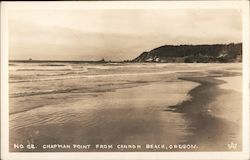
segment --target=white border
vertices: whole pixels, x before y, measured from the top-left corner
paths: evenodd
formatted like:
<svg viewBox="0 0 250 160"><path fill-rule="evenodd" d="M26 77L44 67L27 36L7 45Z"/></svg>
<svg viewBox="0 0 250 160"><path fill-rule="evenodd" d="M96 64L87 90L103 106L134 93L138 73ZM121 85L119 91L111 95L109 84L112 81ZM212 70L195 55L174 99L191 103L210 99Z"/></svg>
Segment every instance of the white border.
<svg viewBox="0 0 250 160"><path fill-rule="evenodd" d="M83 159L221 159L250 159L249 154L249 2L247 1L100 1L62 2L55 1L57 2L2 2L1 5L1 127L1 159L7 160L8 159L32 160L36 159L40 160L51 159L76 159L74 160ZM243 152L107 152L61 153L12 153L8 152L9 145L8 122L9 117L8 114L8 33L8 22L7 24L8 16L8 10L17 9L28 9L26 8L39 9L113 9L198 9L242 9L243 31L242 30L243 47L243 126Z"/></svg>

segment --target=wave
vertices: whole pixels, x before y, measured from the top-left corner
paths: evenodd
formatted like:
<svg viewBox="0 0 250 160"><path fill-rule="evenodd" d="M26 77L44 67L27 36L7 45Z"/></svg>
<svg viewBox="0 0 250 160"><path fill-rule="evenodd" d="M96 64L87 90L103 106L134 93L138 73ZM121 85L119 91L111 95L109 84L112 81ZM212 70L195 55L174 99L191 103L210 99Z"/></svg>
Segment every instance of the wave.
<svg viewBox="0 0 250 160"><path fill-rule="evenodd" d="M76 85L78 86L62 88L58 89L42 90L39 89L31 91L18 92L10 93L9 96L11 98L22 97L29 96L40 95L47 94L64 93L69 93L73 91L74 92L82 92L82 93L90 90L93 89L86 86L80 86ZM115 84L119 86L122 85L130 85L134 83L138 83L138 84L141 82L133 82L127 81L129 82ZM97 84L98 87L109 85L111 84L114 85L113 83L108 83L106 84ZM140 83L144 83L146 82L142 82Z"/></svg>
<svg viewBox="0 0 250 160"><path fill-rule="evenodd" d="M65 93L73 91L83 89L81 88L66 88L62 89L48 90L30 91L22 92L18 92L10 94L10 96L8 97L13 98L27 96L39 95L43 94L47 94L60 93Z"/></svg>
<svg viewBox="0 0 250 160"><path fill-rule="evenodd" d="M21 71L34 71L39 70L37 71L56 70L67 70L71 69L71 70L76 68L79 69L83 68L96 69L101 69L105 70L107 69L132 68L139 68L143 67L144 68L157 67L161 67L172 66L172 64L149 64L145 63L139 64L122 64L122 65L118 63L107 64L97 65L80 65L64 64L60 64L54 63L56 64L48 63L50 64L46 64L26 65L28 64L22 65L10 64L8 65L14 67L14 70Z"/></svg>
<svg viewBox="0 0 250 160"><path fill-rule="evenodd" d="M40 64L37 66L65 66L67 65L61 64Z"/></svg>
<svg viewBox="0 0 250 160"><path fill-rule="evenodd" d="M46 73L39 73L34 75L37 76L61 76L65 75L76 74L85 73L85 71L79 73L77 72L71 72L57 73L52 73L51 74L49 73L44 74Z"/></svg>
<svg viewBox="0 0 250 160"><path fill-rule="evenodd" d="M70 65L58 65L54 64L52 65L43 65L45 66L37 65L29 65L19 66L21 65L17 66L9 66L11 67L10 70L17 71L66 71L73 70L72 66Z"/></svg>
<svg viewBox="0 0 250 160"><path fill-rule="evenodd" d="M110 65L112 64L104 65L86 66L87 68L98 69L104 69L102 70L111 69L127 68L132 68L130 69L137 68L147 68L162 67L173 66L173 64L153 64L144 63L140 64L125 64L121 65L115 64Z"/></svg>
<svg viewBox="0 0 250 160"><path fill-rule="evenodd" d="M28 68L30 69L16 69L16 71L69 71L73 69L48 69L44 68L34 69Z"/></svg>
<svg viewBox="0 0 250 160"><path fill-rule="evenodd" d="M145 75L157 75L166 74L175 73L178 71L165 71L163 72L153 72L137 73L129 73L119 74L121 73L117 74L111 74L95 75L88 75L72 76L55 77L54 77L38 79L33 79L17 80L10 80L9 83L16 83L29 82L44 81L61 80L71 79L86 78L98 78L109 77L126 76L135 76L142 75L140 76Z"/></svg>

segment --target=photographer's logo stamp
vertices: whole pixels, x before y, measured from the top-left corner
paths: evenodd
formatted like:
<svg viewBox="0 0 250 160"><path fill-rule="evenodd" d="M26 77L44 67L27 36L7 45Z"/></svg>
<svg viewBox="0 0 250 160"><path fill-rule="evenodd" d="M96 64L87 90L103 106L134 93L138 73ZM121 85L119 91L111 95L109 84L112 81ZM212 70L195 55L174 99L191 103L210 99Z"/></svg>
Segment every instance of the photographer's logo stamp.
<svg viewBox="0 0 250 160"><path fill-rule="evenodd" d="M228 149L231 150L235 150L237 147L237 143L236 143L230 142L232 143L227 144Z"/></svg>

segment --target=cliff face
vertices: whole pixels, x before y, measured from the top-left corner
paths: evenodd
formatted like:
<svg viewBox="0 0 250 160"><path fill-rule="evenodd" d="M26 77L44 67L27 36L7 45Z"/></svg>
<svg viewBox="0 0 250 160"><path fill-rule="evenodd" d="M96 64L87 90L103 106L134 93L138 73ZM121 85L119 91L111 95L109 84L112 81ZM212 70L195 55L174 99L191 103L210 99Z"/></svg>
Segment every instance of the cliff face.
<svg viewBox="0 0 250 160"><path fill-rule="evenodd" d="M232 62L241 62L242 60L242 43L235 44L231 43L232 44L226 44L204 45L181 45L177 46L171 45L167 45L156 48L148 52L144 52L136 58L131 61L133 62L164 62L185 63L183 62L190 63L199 63L220 62L225 62L223 63Z"/></svg>

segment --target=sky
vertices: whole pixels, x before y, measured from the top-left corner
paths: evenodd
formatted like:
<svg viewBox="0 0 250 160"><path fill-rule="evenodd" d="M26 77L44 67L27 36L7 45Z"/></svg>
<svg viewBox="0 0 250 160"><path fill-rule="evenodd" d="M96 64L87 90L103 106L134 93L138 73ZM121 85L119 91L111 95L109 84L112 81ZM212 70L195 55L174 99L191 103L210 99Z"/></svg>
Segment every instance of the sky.
<svg viewBox="0 0 250 160"><path fill-rule="evenodd" d="M202 44L235 43L242 42L241 38L242 28L241 11L234 9L202 9L188 9L184 10L170 9L157 10L151 9L125 10L83 10L34 10L31 9L27 10L10 10L8 14L9 59L27 59L31 58L35 60L98 60L103 59L116 61L131 59L136 57L145 51L149 51L163 45L196 44Z"/></svg>

